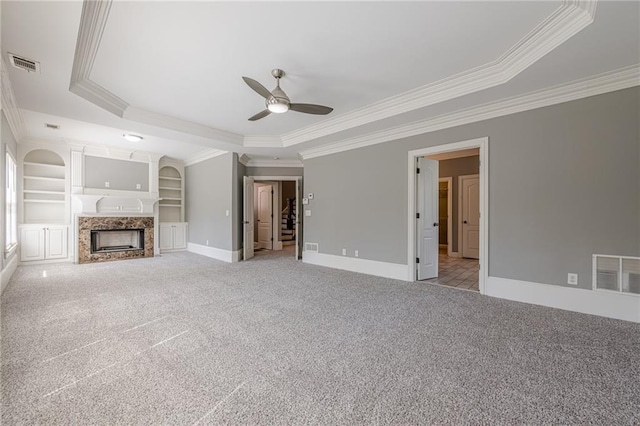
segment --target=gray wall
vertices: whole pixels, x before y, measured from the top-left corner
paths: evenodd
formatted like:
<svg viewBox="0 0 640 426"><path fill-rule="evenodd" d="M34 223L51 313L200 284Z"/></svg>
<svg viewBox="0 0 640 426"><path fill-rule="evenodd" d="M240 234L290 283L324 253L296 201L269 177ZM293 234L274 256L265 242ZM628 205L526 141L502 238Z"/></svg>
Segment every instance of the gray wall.
<svg viewBox="0 0 640 426"><path fill-rule="evenodd" d="M319 243L319 252L338 255L345 246L353 256L353 249L359 249L361 258L403 264L407 264L407 151L415 149L489 136L489 274L495 276L565 286L568 272L579 273L579 287L591 288L591 255L597 253L640 256L640 138L638 125L640 88L633 88L552 106L305 161L305 191L316 193L308 206L313 216L305 218L305 241Z"/></svg>
<svg viewBox="0 0 640 426"><path fill-rule="evenodd" d="M294 167L246 167L246 176L303 176L304 169L301 166L300 168Z"/></svg>
<svg viewBox="0 0 640 426"><path fill-rule="evenodd" d="M17 152L17 144L14 136L10 129L3 110L1 113L0 112L1 118L1 127L0 140L1 148L0 163L2 172L0 174L0 199L3 207L0 210L0 237L2 252L0 255L0 270L4 269L7 264L11 261L16 254L18 249L14 250L12 254L5 258L4 248L5 246L5 210L6 212L5 182L6 174L5 153L9 151L18 165ZM0 288L0 293L5 290L4 288Z"/></svg>
<svg viewBox="0 0 640 426"><path fill-rule="evenodd" d="M109 182L109 189L136 191L149 191L149 164L145 163L91 156L85 156L84 160L85 178L85 187L105 189L105 182ZM140 184L141 188L136 190L136 184Z"/></svg>
<svg viewBox="0 0 640 426"><path fill-rule="evenodd" d="M446 177L452 177L452 211L449 215L452 220L452 251L458 252L458 201L459 193L458 176L477 174L479 173L479 156L473 156L448 160L439 161L439 175L441 178Z"/></svg>
<svg viewBox="0 0 640 426"><path fill-rule="evenodd" d="M188 242L207 246L206 241L209 240L209 246L225 250L234 250L234 203L233 197L236 166L235 154L230 153L189 166L185 167L185 180L186 220L189 224L189 231ZM226 217L226 210L230 211L230 215Z"/></svg>

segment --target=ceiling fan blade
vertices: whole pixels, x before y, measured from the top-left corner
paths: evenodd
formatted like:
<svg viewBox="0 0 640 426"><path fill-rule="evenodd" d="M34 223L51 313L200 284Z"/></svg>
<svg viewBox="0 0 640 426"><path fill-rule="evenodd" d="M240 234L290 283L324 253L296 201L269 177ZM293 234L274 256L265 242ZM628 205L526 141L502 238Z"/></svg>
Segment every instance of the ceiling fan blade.
<svg viewBox="0 0 640 426"><path fill-rule="evenodd" d="M246 84L256 92L262 96L266 99L268 99L272 97L273 96L270 91L265 88L265 87L255 80L247 77L242 77Z"/></svg>
<svg viewBox="0 0 640 426"><path fill-rule="evenodd" d="M256 121L265 117L271 114L271 112L267 109L264 110L256 114L248 119L250 121Z"/></svg>
<svg viewBox="0 0 640 426"><path fill-rule="evenodd" d="M334 109L326 106L310 104L292 103L289 108L294 111L311 114L321 115L325 115L331 113Z"/></svg>

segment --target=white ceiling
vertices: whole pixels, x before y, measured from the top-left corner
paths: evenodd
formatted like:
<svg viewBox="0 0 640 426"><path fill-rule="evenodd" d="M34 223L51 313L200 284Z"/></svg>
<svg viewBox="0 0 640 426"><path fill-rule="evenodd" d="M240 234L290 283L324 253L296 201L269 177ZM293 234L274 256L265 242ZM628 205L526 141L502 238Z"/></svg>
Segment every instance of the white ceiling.
<svg viewBox="0 0 640 426"><path fill-rule="evenodd" d="M2 1L2 59L8 64L7 51L42 62L42 73L31 74L9 67L9 76L30 137L132 147L120 138L123 132L143 133L146 140L136 148L187 160L209 148L232 150L262 158L295 158L299 150L513 96L640 63L639 2L598 2L594 22L585 24L577 34L568 34L555 48L513 73L513 78L465 91L448 90L453 95L365 122L361 120L314 137L300 138L300 144L282 149L279 139L340 121L360 108L421 87L448 80L453 76L491 64L532 33L564 3L556 2L113 2L89 78L134 108L238 135L241 141L217 139L181 128L121 118L69 91L82 8L82 2L40 2ZM278 67L288 72L281 85L294 102L317 103L335 107L334 113L325 117L290 112L250 123L247 118L265 107L262 99L242 82L241 76L253 77L270 89L275 85L269 70ZM277 141L266 148L252 147L243 136L268 136ZM44 121L62 125L56 132L44 128Z"/></svg>

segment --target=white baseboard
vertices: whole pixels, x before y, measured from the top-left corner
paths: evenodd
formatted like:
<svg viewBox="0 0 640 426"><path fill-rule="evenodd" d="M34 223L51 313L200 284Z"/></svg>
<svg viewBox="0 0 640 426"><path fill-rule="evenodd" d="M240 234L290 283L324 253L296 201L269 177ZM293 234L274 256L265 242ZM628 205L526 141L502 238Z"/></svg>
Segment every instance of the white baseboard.
<svg viewBox="0 0 640 426"><path fill-rule="evenodd" d="M460 252L450 252L452 253L448 256L450 257L461 258L461 256Z"/></svg>
<svg viewBox="0 0 640 426"><path fill-rule="evenodd" d="M339 269L366 274L401 280L406 281L408 277L408 266L406 265L376 261L359 258L355 258L305 251L303 254L303 262L311 264Z"/></svg>
<svg viewBox="0 0 640 426"><path fill-rule="evenodd" d="M283 249L283 242L281 241L273 241L273 250L275 251L279 251Z"/></svg>
<svg viewBox="0 0 640 426"><path fill-rule="evenodd" d="M208 246L204 246L199 244L192 243L188 243L187 250L190 252L216 259L231 263L240 261L241 255L241 250L235 251L230 251Z"/></svg>
<svg viewBox="0 0 640 426"><path fill-rule="evenodd" d="M566 310L640 323L640 297L619 293L599 291L529 282L489 276L486 283L485 294L489 296Z"/></svg>
<svg viewBox="0 0 640 426"><path fill-rule="evenodd" d="M18 258L17 254L11 257L11 258L5 267L0 273L0 295L4 291L10 279L17 268L18 264Z"/></svg>

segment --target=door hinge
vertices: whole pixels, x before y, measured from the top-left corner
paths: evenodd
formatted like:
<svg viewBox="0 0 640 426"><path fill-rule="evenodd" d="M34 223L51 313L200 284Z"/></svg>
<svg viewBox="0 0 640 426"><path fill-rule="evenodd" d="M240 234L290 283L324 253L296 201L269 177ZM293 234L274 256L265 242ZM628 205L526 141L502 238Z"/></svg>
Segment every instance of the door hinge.
<svg viewBox="0 0 640 426"><path fill-rule="evenodd" d="M274 191L272 189L271 194L274 194Z"/></svg>
<svg viewBox="0 0 640 426"><path fill-rule="evenodd" d="M416 263L418 263L419 265L420 261L420 258L417 257L416 259Z"/></svg>
<svg viewBox="0 0 640 426"><path fill-rule="evenodd" d="M419 219L420 217L420 213L416 213L416 219Z"/></svg>
<svg viewBox="0 0 640 426"><path fill-rule="evenodd" d="M420 168L417 168L416 171L417 174L421 173L420 172Z"/></svg>
<svg viewBox="0 0 640 426"><path fill-rule="evenodd" d="M273 238L271 238L271 241L273 241Z"/></svg>

